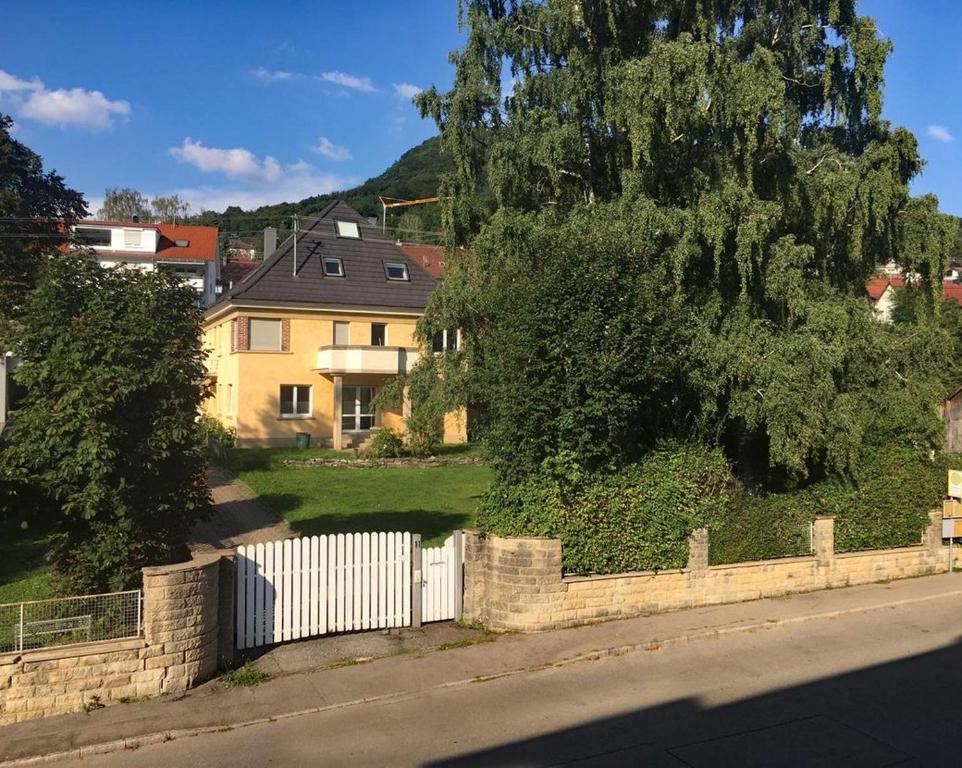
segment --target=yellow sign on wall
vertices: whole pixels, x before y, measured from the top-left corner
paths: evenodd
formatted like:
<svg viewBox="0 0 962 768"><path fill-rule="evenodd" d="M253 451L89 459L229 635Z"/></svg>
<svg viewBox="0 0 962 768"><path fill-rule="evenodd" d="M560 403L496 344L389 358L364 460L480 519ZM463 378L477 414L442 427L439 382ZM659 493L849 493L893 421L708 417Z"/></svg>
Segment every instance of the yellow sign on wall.
<svg viewBox="0 0 962 768"><path fill-rule="evenodd" d="M956 470L948 470L947 487L947 496L957 499L962 499L962 471Z"/></svg>

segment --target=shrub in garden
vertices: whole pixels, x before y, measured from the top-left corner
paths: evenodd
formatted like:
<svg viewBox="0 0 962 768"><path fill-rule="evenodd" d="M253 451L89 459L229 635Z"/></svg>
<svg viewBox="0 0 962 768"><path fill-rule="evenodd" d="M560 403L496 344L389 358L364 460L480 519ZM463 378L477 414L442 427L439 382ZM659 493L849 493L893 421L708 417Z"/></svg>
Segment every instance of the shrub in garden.
<svg viewBox="0 0 962 768"><path fill-rule="evenodd" d="M637 464L608 472L587 472L567 454L544 462L540 473L524 483L498 483L484 498L478 521L480 530L504 536L555 536L562 540L564 570L575 573L612 573L679 568L687 563L690 531L707 524L715 516L724 514L736 485L721 451L693 445L662 445Z"/></svg>
<svg viewBox="0 0 962 768"><path fill-rule="evenodd" d="M236 429L225 425L217 418L205 415L198 420L198 429L201 448L215 458L225 458L230 450L236 445Z"/></svg>
<svg viewBox="0 0 962 768"><path fill-rule="evenodd" d="M391 429L382 427L374 430L365 450L366 457L375 459L388 458L397 458L403 456L407 453L403 438Z"/></svg>

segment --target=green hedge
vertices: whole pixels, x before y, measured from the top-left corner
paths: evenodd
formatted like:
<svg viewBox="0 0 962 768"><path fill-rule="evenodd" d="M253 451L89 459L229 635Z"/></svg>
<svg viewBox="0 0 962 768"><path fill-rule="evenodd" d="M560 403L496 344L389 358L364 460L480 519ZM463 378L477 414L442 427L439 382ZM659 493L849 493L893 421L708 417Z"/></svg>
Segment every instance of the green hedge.
<svg viewBox="0 0 962 768"><path fill-rule="evenodd" d="M942 454L932 459L920 452L901 447L878 452L867 458L854 480L832 479L816 483L803 490L757 496L744 493L735 498L726 515L715 518L710 528L710 562L715 565L805 554L809 551L807 536L808 525L818 516L834 516L836 552L917 545L928 522L928 512L939 507L945 491L946 473L949 468L962 468L962 455Z"/></svg>
<svg viewBox="0 0 962 768"><path fill-rule="evenodd" d="M916 545L928 521L927 512L938 507L944 494L947 468L962 468L961 455L940 455L932 459L920 452L896 448L878 452L867 459L854 480L829 479L789 493L754 494L738 487L721 452L696 446L665 446L649 455L642 463L608 473L589 474L565 456L544 463L541 473L520 485L497 483L483 500L478 521L480 530L506 536L556 536L563 541L563 568L570 573L616 573L641 570L661 570L685 567L688 555L688 537L694 528L709 526L711 564L724 564L810 554L809 524L818 516L834 515L837 552Z"/></svg>
<svg viewBox="0 0 962 768"><path fill-rule="evenodd" d="M673 446L654 451L641 464L608 473L586 474L566 456L545 463L540 474L521 485L497 484L484 498L478 521L480 530L506 536L556 536L563 541L563 569L570 573L614 573L643 570L661 570L685 567L688 555L688 540L691 530L706 524L710 516L724 511L735 483L722 453L697 446Z"/></svg>

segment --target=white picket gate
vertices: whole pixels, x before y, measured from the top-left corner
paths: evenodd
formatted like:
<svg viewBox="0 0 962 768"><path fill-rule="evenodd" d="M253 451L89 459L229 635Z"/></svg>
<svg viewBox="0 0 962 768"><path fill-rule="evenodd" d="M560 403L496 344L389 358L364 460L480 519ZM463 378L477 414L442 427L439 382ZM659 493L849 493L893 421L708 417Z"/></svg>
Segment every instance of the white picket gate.
<svg viewBox="0 0 962 768"><path fill-rule="evenodd" d="M422 622L427 622L447 620L460 618L463 592L462 579L463 548L461 531L457 531L452 536L448 537L442 547L422 548L421 611Z"/></svg>
<svg viewBox="0 0 962 768"><path fill-rule="evenodd" d="M462 535L457 531L440 547L421 549L420 535L403 532L383 532L314 536L238 547L236 565L236 645L240 650L331 633L401 627L460 617L461 599Z"/></svg>

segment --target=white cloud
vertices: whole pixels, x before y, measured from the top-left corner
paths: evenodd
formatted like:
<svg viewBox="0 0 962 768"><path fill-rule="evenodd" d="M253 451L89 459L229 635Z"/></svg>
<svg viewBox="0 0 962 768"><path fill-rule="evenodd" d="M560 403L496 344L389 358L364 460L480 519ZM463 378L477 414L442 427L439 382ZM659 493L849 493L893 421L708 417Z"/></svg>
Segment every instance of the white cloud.
<svg viewBox="0 0 962 768"><path fill-rule="evenodd" d="M0 97L10 102L14 111L22 117L53 125L77 125L95 129L105 129L111 127L116 119L128 117L132 111L128 101L108 99L101 91L80 88L48 90L38 78L26 81L0 69Z"/></svg>
<svg viewBox="0 0 962 768"><path fill-rule="evenodd" d="M939 125L928 125L926 132L928 136L942 143L950 143L955 139L949 130L943 126Z"/></svg>
<svg viewBox="0 0 962 768"><path fill-rule="evenodd" d="M413 98L423 90L417 86L406 82L404 83L397 83L393 84L394 91L397 95L409 100Z"/></svg>
<svg viewBox="0 0 962 768"><path fill-rule="evenodd" d="M0 93L7 92L16 92L25 90L40 91L44 89L43 83L36 77L29 81L22 80L13 75L8 73L0 69Z"/></svg>
<svg viewBox="0 0 962 768"><path fill-rule="evenodd" d="M223 211L227 206L236 205L247 210L261 206L283 202L294 202L309 197L351 188L358 183L357 178L321 173L308 164L300 161L286 168L282 178L270 185L248 186L206 186L171 190L190 203L192 211L211 210Z"/></svg>
<svg viewBox="0 0 962 768"><path fill-rule="evenodd" d="M269 70L263 67L259 67L251 72L252 75L263 82L268 84L277 82L288 81L296 77L296 73L278 70Z"/></svg>
<svg viewBox="0 0 962 768"><path fill-rule="evenodd" d="M266 156L262 163L250 150L242 148L227 149L208 147L188 137L184 141L182 146L170 148L169 153L179 161L193 165L204 172L220 172L232 179L268 183L278 182L283 172L279 162L273 156Z"/></svg>
<svg viewBox="0 0 962 768"><path fill-rule="evenodd" d="M347 147L341 146L335 144L325 137L320 137L318 144L313 147L312 151L329 159L339 161L352 159L352 155L350 151Z"/></svg>
<svg viewBox="0 0 962 768"><path fill-rule="evenodd" d="M369 78L356 76L338 71L324 72L317 76L320 80L333 83L349 89L365 92L375 92L377 89Z"/></svg>

